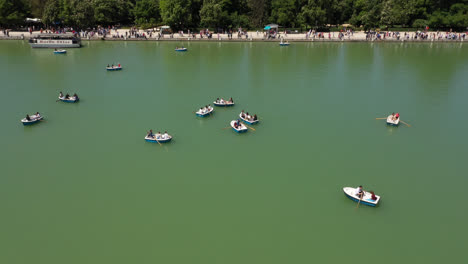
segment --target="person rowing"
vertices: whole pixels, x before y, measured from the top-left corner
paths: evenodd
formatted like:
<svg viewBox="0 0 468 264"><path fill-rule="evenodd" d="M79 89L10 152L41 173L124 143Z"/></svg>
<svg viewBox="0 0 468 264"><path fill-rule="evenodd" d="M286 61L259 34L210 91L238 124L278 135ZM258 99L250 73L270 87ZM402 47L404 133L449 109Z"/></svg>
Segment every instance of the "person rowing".
<svg viewBox="0 0 468 264"><path fill-rule="evenodd" d="M360 200L362 199L364 195L364 190L363 192L362 186L359 186L357 189L356 194L357 198L358 196Z"/></svg>
<svg viewBox="0 0 468 264"><path fill-rule="evenodd" d="M28 113L26 116L26 120L29 121L31 121L31 119Z"/></svg>
<svg viewBox="0 0 468 264"><path fill-rule="evenodd" d="M220 99L218 97L216 100L216 103L219 103L220 101Z"/></svg>
<svg viewBox="0 0 468 264"><path fill-rule="evenodd" d="M221 104L225 104L225 100L222 98L221 97L220 102Z"/></svg>
<svg viewBox="0 0 468 264"><path fill-rule="evenodd" d="M150 137L154 138L154 135L152 129L150 129L150 130L147 134L148 137Z"/></svg>
<svg viewBox="0 0 468 264"><path fill-rule="evenodd" d="M245 114L243 109L241 112L241 117L244 118L245 118Z"/></svg>
<svg viewBox="0 0 468 264"><path fill-rule="evenodd" d="M158 133L155 135L156 139L160 139L161 138L161 134L159 130Z"/></svg>
<svg viewBox="0 0 468 264"><path fill-rule="evenodd" d="M395 120L398 120L400 116L400 114L398 113L396 113L395 118Z"/></svg>
<svg viewBox="0 0 468 264"><path fill-rule="evenodd" d="M59 94L59 98L63 98L63 93L61 91Z"/></svg>
<svg viewBox="0 0 468 264"><path fill-rule="evenodd" d="M68 93L65 95L65 99L69 99L69 97L70 97Z"/></svg>

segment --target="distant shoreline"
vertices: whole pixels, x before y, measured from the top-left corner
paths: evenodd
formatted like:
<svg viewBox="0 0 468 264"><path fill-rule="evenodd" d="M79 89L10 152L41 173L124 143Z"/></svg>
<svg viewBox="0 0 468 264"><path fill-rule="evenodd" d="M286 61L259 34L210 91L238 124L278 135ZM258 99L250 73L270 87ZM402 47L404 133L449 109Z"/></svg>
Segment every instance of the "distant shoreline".
<svg viewBox="0 0 468 264"><path fill-rule="evenodd" d="M97 35L85 37L81 37L82 42L89 41L135 41L170 42L184 41L195 42L235 42L239 43L252 42L280 42L280 38L288 42L377 42L406 42L427 43L442 42L446 43L455 42L464 42L468 37L466 33L449 33L456 35L457 39L449 39L445 37L447 33L427 32L428 38L424 39L419 38L413 38L419 33L415 32L404 32L400 33L400 38L392 36L377 38L373 35L372 39L366 38L366 33L361 31L352 33L354 34L345 35L340 39L338 36L340 32L323 32L321 38L310 36L306 33L296 34L284 34L280 33L275 39L265 39L262 32L248 32L248 38L244 35L239 38L236 35L229 39L227 34L220 34L214 33L211 38L204 37L200 39L200 34L195 34L195 38L191 35L186 34L180 35L176 33L159 38L154 34L150 37L142 37L138 38L130 37L117 38L110 34L105 37L101 35ZM9 36L4 35L0 35L0 40L27 40L39 34L41 32L34 32L30 34L26 32L9 32ZM120 30L113 35L125 36L126 30ZM140 31L141 35L146 31ZM402 34L407 34L407 37Z"/></svg>

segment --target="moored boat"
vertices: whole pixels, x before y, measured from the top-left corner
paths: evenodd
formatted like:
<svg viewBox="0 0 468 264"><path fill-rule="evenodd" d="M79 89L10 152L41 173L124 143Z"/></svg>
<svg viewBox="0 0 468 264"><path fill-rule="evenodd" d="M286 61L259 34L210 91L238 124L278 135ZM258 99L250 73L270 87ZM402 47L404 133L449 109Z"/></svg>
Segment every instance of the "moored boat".
<svg viewBox="0 0 468 264"><path fill-rule="evenodd" d="M234 131L238 133L243 133L247 132L248 128L242 123L237 120L232 120L230 124Z"/></svg>
<svg viewBox="0 0 468 264"><path fill-rule="evenodd" d="M396 118L392 115L390 115L388 116L386 121L388 125L397 126L399 125L400 121L399 117L397 118Z"/></svg>
<svg viewBox="0 0 468 264"><path fill-rule="evenodd" d="M183 52L187 51L187 48L181 47L183 48L176 48L175 51L178 52Z"/></svg>
<svg viewBox="0 0 468 264"><path fill-rule="evenodd" d="M65 50L54 50L54 54L65 54L68 52Z"/></svg>
<svg viewBox="0 0 468 264"><path fill-rule="evenodd" d="M374 200L372 199L372 195L370 192L364 191L364 194L361 200L357 195L357 188L349 187L344 187L343 190L346 196L352 200L356 202L359 202L360 199L360 204L364 204L366 205L375 207L379 202L380 200L380 196L376 195L375 194L376 199Z"/></svg>
<svg viewBox="0 0 468 264"><path fill-rule="evenodd" d="M260 121L257 119L255 121L254 116L248 115L242 112L239 115L240 119L244 122L248 124L256 124Z"/></svg>
<svg viewBox="0 0 468 264"><path fill-rule="evenodd" d="M122 67L120 66L109 66L111 67L106 67L107 71L115 71L122 70Z"/></svg>
<svg viewBox="0 0 468 264"><path fill-rule="evenodd" d="M216 106L222 107L231 106L235 105L234 104L234 101L233 103L232 99L228 101L226 101L222 99L221 100L217 100L212 103Z"/></svg>
<svg viewBox="0 0 468 264"><path fill-rule="evenodd" d="M209 108L205 108L199 109L196 113L196 115L200 117L205 117L211 114L214 110L214 108L210 106L207 107Z"/></svg>
<svg viewBox="0 0 468 264"><path fill-rule="evenodd" d="M167 134L168 135L162 134L156 133L158 134L149 135L148 133L145 137L145 139L147 142L158 143L166 143L171 141L172 140L172 136Z"/></svg>
<svg viewBox="0 0 468 264"><path fill-rule="evenodd" d="M43 117L39 114L29 115L29 121L28 118L24 118L21 120L22 124L26 126L27 125L31 125L37 123L43 119Z"/></svg>
<svg viewBox="0 0 468 264"><path fill-rule="evenodd" d="M65 34L40 34L29 39L29 43L32 48L77 48L81 47L81 39L78 34L67 33Z"/></svg>

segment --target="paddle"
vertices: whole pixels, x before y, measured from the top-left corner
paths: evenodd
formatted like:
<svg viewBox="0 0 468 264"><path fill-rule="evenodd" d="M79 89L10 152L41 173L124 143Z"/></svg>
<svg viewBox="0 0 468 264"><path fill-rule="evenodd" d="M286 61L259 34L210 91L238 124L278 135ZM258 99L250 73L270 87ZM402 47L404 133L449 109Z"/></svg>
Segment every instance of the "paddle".
<svg viewBox="0 0 468 264"><path fill-rule="evenodd" d="M411 125L410 125L405 122L401 120L399 121L401 122L409 127L411 127Z"/></svg>
<svg viewBox="0 0 468 264"><path fill-rule="evenodd" d="M244 124L246 127L252 129L253 131L257 131L255 129L251 127L246 125L247 124Z"/></svg>
<svg viewBox="0 0 468 264"><path fill-rule="evenodd" d="M223 129L227 129L232 127L224 127L226 128L221 128Z"/></svg>
<svg viewBox="0 0 468 264"><path fill-rule="evenodd" d="M376 118L376 120L383 119L388 119L385 117L383 118Z"/></svg>
<svg viewBox="0 0 468 264"><path fill-rule="evenodd" d="M359 200L357 205L356 210L359 206L360 202L362 199L364 195L364 191L363 189L362 195Z"/></svg>

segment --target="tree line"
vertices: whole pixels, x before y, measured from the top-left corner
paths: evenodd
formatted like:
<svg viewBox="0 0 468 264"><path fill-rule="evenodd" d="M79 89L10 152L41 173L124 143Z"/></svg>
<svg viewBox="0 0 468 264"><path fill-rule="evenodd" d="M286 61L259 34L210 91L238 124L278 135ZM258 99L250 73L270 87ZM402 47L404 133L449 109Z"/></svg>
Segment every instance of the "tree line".
<svg viewBox="0 0 468 264"><path fill-rule="evenodd" d="M247 29L260 28L269 23L274 23L287 28L322 28L332 25L350 24L356 27L362 26L366 29L373 28L402 27L423 28L427 26L433 29L444 29L465 30L468 25L468 0L0 0L0 24L4 27L11 27L23 25L26 17L40 17L45 26L71 26L77 28L91 28L97 25L103 26L116 25L137 25L143 27L163 25L169 25L174 30L199 29L197 28L225 29L242 27Z"/></svg>

